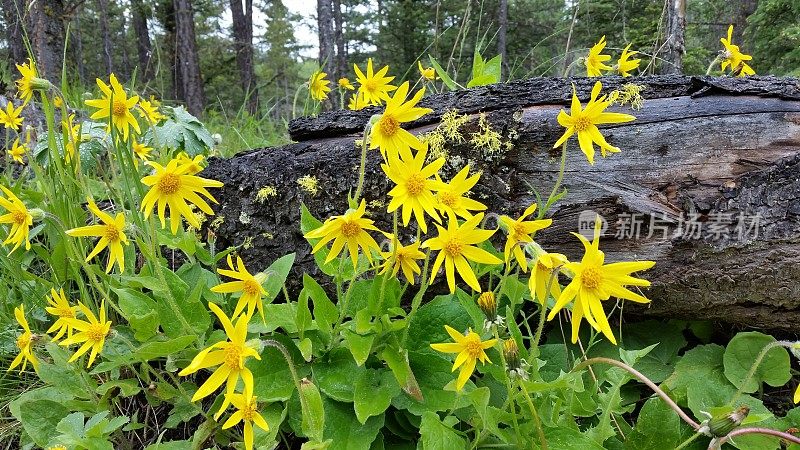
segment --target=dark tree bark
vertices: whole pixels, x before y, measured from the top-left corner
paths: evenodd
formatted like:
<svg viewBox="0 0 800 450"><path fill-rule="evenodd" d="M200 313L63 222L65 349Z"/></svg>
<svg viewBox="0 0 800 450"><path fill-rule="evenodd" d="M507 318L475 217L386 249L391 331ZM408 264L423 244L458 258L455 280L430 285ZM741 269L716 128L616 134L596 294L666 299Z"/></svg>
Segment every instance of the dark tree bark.
<svg viewBox="0 0 800 450"><path fill-rule="evenodd" d="M116 35L118 40L118 46L120 50L122 62L121 66L117 71L126 79L130 79L135 64L130 60L127 43L127 31L128 27L126 18L124 14L120 14L120 20L121 22L119 31Z"/></svg>
<svg viewBox="0 0 800 450"><path fill-rule="evenodd" d="M144 83L148 83L153 79L154 73L154 68L151 62L152 52L152 45L149 34L147 20L148 16L148 12L142 0L131 0L132 18L132 24L137 42L137 57L139 69L138 73L140 78Z"/></svg>
<svg viewBox="0 0 800 450"><path fill-rule="evenodd" d="M252 114L256 114L258 110L258 94L256 86L253 57L253 7L252 0L244 0L244 7L241 0L230 0L230 4L232 15L232 24L234 40L234 50L236 55L236 59L243 91L247 97L247 109Z"/></svg>
<svg viewBox="0 0 800 450"><path fill-rule="evenodd" d="M110 73L114 72L113 61L111 47L111 38L108 23L108 0L96 0L96 5L99 15L99 25L102 42L102 54L106 72Z"/></svg>
<svg viewBox="0 0 800 450"><path fill-rule="evenodd" d="M668 74L679 74L683 73L683 57L685 53L686 4L686 0L669 0L668 3L666 52L661 65L661 73Z"/></svg>
<svg viewBox="0 0 800 450"><path fill-rule="evenodd" d="M336 61L335 70L332 77L333 80L337 80L342 77L348 72L347 65L347 57L343 29L343 22L341 0L333 0L332 7L333 7L334 29L334 40L336 48Z"/></svg>
<svg viewBox="0 0 800 450"><path fill-rule="evenodd" d="M74 16L75 28L71 33L73 41L72 45L71 45L74 57L74 61L81 85L86 83L86 73L84 59L83 44L81 22L81 15L79 11L77 11Z"/></svg>
<svg viewBox="0 0 800 450"><path fill-rule="evenodd" d="M501 67L501 79L505 76L507 76L508 69L507 54L507 44L506 40L508 25L508 0L500 0L498 10L498 33L497 37L498 53L501 57L502 62Z"/></svg>
<svg viewBox="0 0 800 450"><path fill-rule="evenodd" d="M46 78L57 85L61 74L63 59L63 48L65 36L63 18L64 5L63 0L38 0L30 3L29 15L31 26L30 40L32 48L36 58L37 68L41 77Z"/></svg>
<svg viewBox="0 0 800 450"><path fill-rule="evenodd" d="M12 62L16 64L21 64L25 62L28 56L23 39L23 26L24 22L21 18L25 13L25 3L20 0L3 0L2 4L4 21L6 25L5 32L7 44Z"/></svg>
<svg viewBox="0 0 800 450"><path fill-rule="evenodd" d="M623 260L655 260L657 266L643 275L654 283L645 293L653 302L645 306L626 304L624 311L649 316L718 320L750 327L797 331L800 320L800 265L800 151L800 79L768 77L731 78L658 76L623 79L609 76L603 84L608 91L630 81L646 85L643 109L611 108L635 114L637 121L602 128L609 142L623 150L590 166L572 138L563 182L569 193L549 211L554 224L536 235L546 250L561 252L574 259L582 255L582 245L568 232L577 230L584 211L597 211L609 224L601 245L608 262ZM315 273L311 249L298 229L301 201L320 219L345 211L347 194L356 183L359 152L353 143L376 108L358 112L334 111L292 122L291 135L298 143L248 152L228 160L212 159L203 176L223 181L226 185L213 193L220 203L216 210L224 219L215 231L218 248L250 242L240 251L247 262L261 268L284 254L297 252L297 270ZM481 112L512 148L496 154L479 153L470 143L448 143L448 161L441 176L447 180L469 159L482 176L472 194L495 212L516 216L535 200L532 187L546 195L557 178L559 150L551 146L565 130L555 121L559 110L568 107L573 82L582 101L587 101L594 80L540 78L430 96L420 103L435 111L406 127L415 134L431 130L445 111L455 108L472 119L460 129L468 142ZM369 152L365 190L367 202L384 200L391 186L381 171L379 152ZM370 207L370 216L382 230L391 230L391 217L384 208ZM310 173L320 181L316 196L302 190L295 180ZM760 226L747 230L737 230L737 218L760 219ZM278 197L260 201L256 193L265 186L274 186ZM624 236L632 230L626 219L642 222L637 238ZM686 234L691 218L704 225L696 235ZM506 237L497 232L498 246Z"/></svg>
<svg viewBox="0 0 800 450"><path fill-rule="evenodd" d="M204 111L205 98L195 37L194 18L191 0L174 0L174 6L176 30L176 53L178 66L177 75L177 82L180 87L178 91L182 96L177 97L185 103L189 112L197 117Z"/></svg>
<svg viewBox="0 0 800 450"><path fill-rule="evenodd" d="M335 56L335 44L333 26L333 11L332 0L317 0L317 14L319 45L319 56L318 60L322 71L327 73L330 80L334 75L336 65ZM333 108L334 103L329 95L327 101L322 103L324 109L328 110Z"/></svg>

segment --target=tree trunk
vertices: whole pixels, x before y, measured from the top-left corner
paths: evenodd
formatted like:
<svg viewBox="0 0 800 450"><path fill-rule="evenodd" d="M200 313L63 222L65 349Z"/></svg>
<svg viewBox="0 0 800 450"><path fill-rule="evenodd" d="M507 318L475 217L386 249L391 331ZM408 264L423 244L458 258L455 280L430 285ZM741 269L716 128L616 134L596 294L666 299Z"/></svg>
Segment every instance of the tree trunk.
<svg viewBox="0 0 800 450"><path fill-rule="evenodd" d="M9 55L13 63L18 64L24 63L27 59L28 55L24 45L23 36L23 20L19 19L25 15L25 3L20 0L3 0L2 4L4 21L6 25L5 31L7 44L9 49Z"/></svg>
<svg viewBox="0 0 800 450"><path fill-rule="evenodd" d="M603 134L623 151L589 165L571 138L563 184L568 192L549 212L553 225L537 234L537 240L547 251L558 251L578 259L583 252L579 241L569 234L599 212L609 225L601 244L608 260L655 260L657 266L643 275L654 283L645 293L653 302L646 306L625 304L625 311L648 316L719 320L751 327L796 331L800 318L800 265L800 180L800 79L768 77L726 78L671 76L626 79L646 86L643 109L611 108L637 115L635 122L604 127ZM246 262L260 268L286 253L297 252L297 269L315 273L311 249L298 229L301 201L320 219L345 211L347 194L356 185L359 151L354 144L371 115L381 110L370 108L359 112L336 111L294 121L289 128L294 144L252 151L227 160L212 159L203 176L223 181L226 185L213 193L220 203L216 210L223 220L215 230L217 248L249 243L240 250ZM474 171L483 174L472 196L489 206L489 211L517 216L534 200L533 189L546 195L556 180L560 151L551 146L565 130L555 121L559 110L567 107L573 82L582 101L587 101L594 80L541 78L430 96L419 104L435 111L406 127L415 134L432 130L443 113L453 108L471 118L460 130L466 138L462 143L447 143L448 160L441 177L448 179L470 160ZM380 168L379 152L369 152L364 190L368 204L385 201L390 185ZM511 148L494 154L481 153L468 143L471 133L477 132L480 112ZM382 230L391 230L391 217L383 207L370 207L370 216ZM311 194L298 187L297 178L312 173L319 181L319 193ZM259 201L257 194L265 186L274 186L278 196ZM604 92L621 86L623 79L607 78ZM506 237L498 232L497 245Z"/></svg>
<svg viewBox="0 0 800 450"><path fill-rule="evenodd" d="M61 74L63 61L63 47L65 36L63 18L63 0L38 0L30 3L29 15L31 23L31 45L36 58L37 68L40 76L49 80L57 85Z"/></svg>
<svg viewBox="0 0 800 450"><path fill-rule="evenodd" d="M108 0L96 0L96 4L99 14L99 24L102 43L102 54L106 72L110 73L114 72L113 61L111 51L111 40L108 23Z"/></svg>
<svg viewBox="0 0 800 450"><path fill-rule="evenodd" d="M194 18L191 0L174 0L176 31L176 53L178 66L177 75L177 81L180 87L178 91L183 96L178 98L185 103L189 112L196 116L200 116L204 110L205 100L204 92L195 37Z"/></svg>
<svg viewBox="0 0 800 450"><path fill-rule="evenodd" d="M335 46L333 26L333 13L332 0L317 0L317 16L319 44L319 64L322 71L327 73L330 80L334 75L336 65L334 45ZM332 109L334 103L329 95L328 101L323 102L323 109Z"/></svg>
<svg viewBox="0 0 800 450"><path fill-rule="evenodd" d="M500 0L498 10L498 24L499 24L497 37L498 53L501 57L502 62L501 67L501 78L508 75L507 48L506 40L508 24L508 0Z"/></svg>
<svg viewBox="0 0 800 450"><path fill-rule="evenodd" d="M683 58L685 51L686 6L686 0L669 0L668 5L669 5L667 19L667 33L666 52L661 65L661 73L668 74L679 74L683 73Z"/></svg>
<svg viewBox="0 0 800 450"><path fill-rule="evenodd" d="M83 44L81 22L81 13L76 11L75 18L75 29L71 33L73 40L72 49L74 56L74 60L79 80L82 86L86 84L86 73L84 61Z"/></svg>
<svg viewBox="0 0 800 450"><path fill-rule="evenodd" d="M341 8L341 0L333 0L334 38L336 49L336 61L335 70L332 79L335 80L345 76L348 72L347 65L347 56L345 46L345 42L343 30L343 20Z"/></svg>
<svg viewBox="0 0 800 450"><path fill-rule="evenodd" d="M152 45L149 34L147 20L148 15L147 10L142 0L131 0L132 20L132 24L137 42L137 56L139 69L138 73L142 82L147 83L153 80L154 72L154 68L151 63L152 51Z"/></svg>
<svg viewBox="0 0 800 450"><path fill-rule="evenodd" d="M242 0L230 0L230 4L232 15L232 24L234 40L234 49L236 56L237 65L240 73L240 79L243 91L247 99L247 108L250 113L254 115L258 112L258 93L256 89L256 85L253 58L253 31L252 0L244 0L245 4L243 8Z"/></svg>

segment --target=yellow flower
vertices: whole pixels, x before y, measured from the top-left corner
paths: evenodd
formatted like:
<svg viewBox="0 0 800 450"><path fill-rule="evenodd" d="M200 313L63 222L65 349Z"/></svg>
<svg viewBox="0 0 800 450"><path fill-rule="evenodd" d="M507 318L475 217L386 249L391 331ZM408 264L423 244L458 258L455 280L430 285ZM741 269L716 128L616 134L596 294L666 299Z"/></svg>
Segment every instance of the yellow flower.
<svg viewBox="0 0 800 450"><path fill-rule="evenodd" d="M238 280L217 285L211 288L212 291L218 293L231 293L240 292L241 295L233 313L232 318L236 317L243 311L245 306L247 306L247 315L252 316L255 309L257 308L263 321L265 320L263 308L262 296L267 295L267 292L262 285L267 278L267 274L259 273L254 276L249 273L246 268L241 257L237 256L235 267L230 253L227 258L227 262L230 270L222 269L217 270L219 274Z"/></svg>
<svg viewBox="0 0 800 450"><path fill-rule="evenodd" d="M153 148L148 146L134 138L132 144L132 149L135 155L141 160L147 162L153 149ZM138 167L138 161L134 160L135 165Z"/></svg>
<svg viewBox="0 0 800 450"><path fill-rule="evenodd" d="M461 170L447 183L442 182L437 175L437 182L436 191L437 209L448 214L451 218L455 215L468 220L472 215L471 211L482 211L487 209L486 205L465 196L475 185L478 181L480 177L479 173L469 176L470 167L467 165Z"/></svg>
<svg viewBox="0 0 800 450"><path fill-rule="evenodd" d="M11 371L21 364L20 372L25 370L29 361L38 374L38 360L32 350L32 346L35 336L31 331L24 314L24 306L22 304L14 309L14 314L17 321L24 330L22 334L17 337L16 344L19 350L19 353L12 362L7 371Z"/></svg>
<svg viewBox="0 0 800 450"><path fill-rule="evenodd" d="M436 78L436 73L434 68L430 67L424 68L421 63L421 61L418 61L418 69L420 73L421 78L428 81L434 81Z"/></svg>
<svg viewBox="0 0 800 450"><path fill-rule="evenodd" d="M338 256L346 244L354 267L357 267L359 247L363 249L368 260L372 262L371 250L380 251L378 244L367 232L367 230L378 230L374 225L374 220L363 218L366 210L366 201L362 199L359 208L355 210L350 210L343 215L330 217L320 227L305 234L305 239L313 239L322 238L312 249L312 253L316 253L332 240L334 241L325 262L330 262Z"/></svg>
<svg viewBox="0 0 800 450"><path fill-rule="evenodd" d="M356 111L364 108L369 106L364 97L361 93L356 92L352 94L348 103L348 109Z"/></svg>
<svg viewBox="0 0 800 450"><path fill-rule="evenodd" d="M17 108L14 107L13 103L9 100L6 105L6 109L4 110L0 109L0 123L4 124L6 129L10 128L18 132L22 123L23 119L20 115L24 106L24 104Z"/></svg>
<svg viewBox="0 0 800 450"><path fill-rule="evenodd" d="M54 96L53 99L53 106L56 108L61 109L64 104L62 97L58 96Z"/></svg>
<svg viewBox="0 0 800 450"><path fill-rule="evenodd" d="M191 169L190 164L179 164L179 159L172 159L165 167L153 161L145 162L156 170L154 174L143 177L141 181L151 188L142 200L141 208L147 220L158 202L158 215L162 228L166 227L165 221L166 217L165 210L168 205L170 212L171 232L175 234L180 224L182 216L194 228L199 229L201 225L187 204L187 200L198 207L202 212L208 215L215 214L205 200L197 194L201 194L214 203L218 203L206 188L211 187L222 187L223 183L215 180L207 179L187 174Z"/></svg>
<svg viewBox="0 0 800 450"><path fill-rule="evenodd" d="M66 141L65 148L65 161L69 163L74 156L77 146L81 141L80 130L82 125L74 123L75 114L70 114L66 120L62 120L61 124L62 128L62 132L65 136Z"/></svg>
<svg viewBox="0 0 800 450"><path fill-rule="evenodd" d="M542 253L537 258L529 280L529 287L532 297L544 305L546 302L548 293L547 288L554 270L559 267L567 263L568 261L565 255L558 253ZM561 289L557 278L554 278L551 285L549 294L555 299L559 298L561 293Z"/></svg>
<svg viewBox="0 0 800 450"><path fill-rule="evenodd" d="M309 91L312 98L320 102L328 98L328 93L332 89L328 86L330 81L326 79L327 73L318 70L314 72L309 80Z"/></svg>
<svg viewBox="0 0 800 450"><path fill-rule="evenodd" d="M721 64L721 70L725 71L728 66L734 75L741 76L755 75L755 71L744 61L752 61L752 56L741 53L741 52L738 46L732 43L733 24L728 27L727 38L721 38L720 40L723 45L725 50Z"/></svg>
<svg viewBox="0 0 800 450"><path fill-rule="evenodd" d="M636 59L630 60L629 58L637 54L637 51L629 52L629 50L632 44L628 44L623 50L615 67L616 71L622 76L625 77L631 76L629 72L638 68L641 61L640 59Z"/></svg>
<svg viewBox="0 0 800 450"><path fill-rule="evenodd" d="M73 333L73 326L70 320L76 319L79 307L70 305L66 298L63 288L58 291L51 287L51 294L47 301L50 306L45 308L46 311L57 318L53 325L46 332L51 333L57 330L57 334L53 336L52 340L57 341L66 333L67 337L71 337Z"/></svg>
<svg viewBox="0 0 800 450"><path fill-rule="evenodd" d="M88 320L69 319L70 324L79 332L59 343L59 345L66 346L72 345L78 343L83 343L75 353L69 360L70 363L74 361L91 349L91 352L88 360L87 367L90 367L94 361L98 353L102 351L107 336L110 330L111 322L106 320L106 314L103 299L99 311L99 320L92 311L81 302L78 302L78 306Z"/></svg>
<svg viewBox="0 0 800 450"><path fill-rule="evenodd" d="M413 212L417 222L423 233L427 233L427 226L425 222L425 213L429 214L435 221L441 221L436 209L436 201L433 193L436 183L432 177L438 172L445 162L444 158L440 158L424 167L427 152L424 148L412 157L410 151L406 151L405 157L401 159L389 153L389 162L381 166L389 179L397 185L387 194L392 198L386 211L391 212L395 211L402 206L402 220L404 226L408 226Z"/></svg>
<svg viewBox="0 0 800 450"><path fill-rule="evenodd" d="M565 305L575 299L572 311L572 342L576 343L581 320L585 317L592 327L605 334L610 342L617 344L600 301L607 300L612 296L640 303L649 303L648 299L625 288L626 285L639 286L650 286L649 281L631 276L633 272L646 270L654 266L654 261L639 261L604 264L604 253L599 250L599 240L601 221L598 216L595 227L593 241L589 242L583 235L572 233L584 244L585 252L581 262L569 262L564 265L565 269L573 274L573 278L560 295L547 319L551 321Z"/></svg>
<svg viewBox="0 0 800 450"><path fill-rule="evenodd" d="M227 421L223 424L222 429L227 429L232 427L243 421L244 423L243 430L244 442L246 450L252 450L254 442L253 423L266 432L269 431L269 426L265 420L258 411L257 404L257 397L253 396L249 391L244 393L230 394L226 394L227 403L231 404L238 410L229 417Z"/></svg>
<svg viewBox="0 0 800 450"><path fill-rule="evenodd" d="M116 262L120 273L124 271L124 253L123 244L128 245L129 243L127 237L124 232L125 224L124 214L119 212L114 219L108 214L100 210L93 200L87 198L89 210L101 220L102 224L91 225L67 230L66 234L73 237L100 237L96 245L90 254L86 258L87 262L97 255L108 246L109 250L109 255L105 273L109 273Z"/></svg>
<svg viewBox="0 0 800 450"><path fill-rule="evenodd" d="M158 107L155 103L147 100L140 99L138 105L138 111L141 117L148 121L152 125L156 124L162 120L165 116L159 112Z"/></svg>
<svg viewBox="0 0 800 450"><path fill-rule="evenodd" d="M534 242L530 234L550 226L553 219L549 219L526 221L525 219L536 211L537 203L532 203L517 220L505 215L500 217L500 221L506 228L508 234L504 252L505 262L510 264L512 252L523 272L527 272L528 265L526 256L520 244Z"/></svg>
<svg viewBox="0 0 800 450"><path fill-rule="evenodd" d="M422 272L416 260L425 259L425 254L419 250L420 243L417 241L404 247L395 237L391 237L392 241L392 245L389 251L380 253L384 260L380 274L386 273L391 267L391 271L392 276L397 276L399 270L401 269L407 281L412 285L414 284L414 277Z"/></svg>
<svg viewBox="0 0 800 450"><path fill-rule="evenodd" d="M439 251L432 268L430 280L431 285L444 261L447 282L451 293L455 291L455 271L474 291L481 292L480 285L475 274L469 264L468 260L484 264L501 264L502 261L490 253L475 246L489 239L496 230L485 230L477 228L483 219L484 213L479 213L460 225L454 218L450 218L447 230L437 224L439 236L427 240L422 244L422 248L428 248Z"/></svg>
<svg viewBox="0 0 800 450"><path fill-rule="evenodd" d="M180 165L186 165L188 166L186 174L190 175L194 175L200 172L204 169L204 156L201 154L196 155L192 158L185 152L180 152L177 157Z"/></svg>
<svg viewBox="0 0 800 450"><path fill-rule="evenodd" d="M605 36L603 36L598 43L591 48L585 59L585 64L587 71L587 76L592 77L601 76L603 71L609 71L613 68L603 63L611 59L611 55L601 54L606 45Z"/></svg>
<svg viewBox="0 0 800 450"><path fill-rule="evenodd" d="M406 102L406 98L409 88L409 83L405 81L390 99L387 95L386 109L370 130L370 149L379 148L385 159L392 154L396 155L411 148L420 150L424 147L419 139L401 127L402 123L416 120L433 110L429 108L422 108L416 106L424 94L424 88L419 90L414 97Z"/></svg>
<svg viewBox="0 0 800 450"><path fill-rule="evenodd" d="M18 92L18 97L23 100L24 104L26 104L32 99L33 91L37 89L37 81L38 81L35 63L30 58L28 62L21 65L16 64L16 67L21 74L21 78L15 81Z"/></svg>
<svg viewBox="0 0 800 450"><path fill-rule="evenodd" d="M341 88L349 90L355 90L355 88L347 77L343 77L338 80L338 86Z"/></svg>
<svg viewBox="0 0 800 450"><path fill-rule="evenodd" d="M8 236L3 244L15 243L9 254L13 253L24 241L26 250L30 250L29 234L33 221L33 217L28 210L22 201L12 192L4 186L0 186L2 190L8 198L0 197L0 205L8 211L7 214L0 216L0 224L11 224Z"/></svg>
<svg viewBox="0 0 800 450"><path fill-rule="evenodd" d="M122 139L127 142L131 126L137 134L141 132L139 125L131 111L136 105L139 100L138 96L128 97L126 92L113 73L110 76L110 86L98 78L96 81L104 97L97 99L85 100L86 105L92 107L99 109L89 117L93 120L109 118L109 126L113 125L118 131L122 133Z"/></svg>
<svg viewBox="0 0 800 450"><path fill-rule="evenodd" d="M447 353L458 353L451 371L455 371L457 368L461 367L459 375L457 379L456 388L459 391L463 388L475 369L478 359L483 365L487 362L492 363L484 351L496 345L497 339L491 339L483 342L478 334L469 329L466 335L460 333L448 325L444 325L445 329L455 343L438 343L430 344L431 348L437 351Z"/></svg>
<svg viewBox="0 0 800 450"><path fill-rule="evenodd" d="M251 371L245 367L245 362L250 356L260 360L261 358L256 349L246 343L247 327L250 317L246 315L240 315L235 324L225 314L215 303L209 303L209 307L218 318L227 336L227 340L218 342L204 349L198 353L186 368L179 372L179 376L186 376L194 373L201 369L218 366L211 375L199 388L192 397L191 402L197 401L211 394L224 383L226 383L226 394L233 394L240 376L243 380L245 392L253 392L253 376ZM227 406L227 401L217 414L219 415Z"/></svg>
<svg viewBox="0 0 800 450"><path fill-rule="evenodd" d="M23 157L27 152L28 150L26 146L20 143L19 137L17 137L13 143L11 149L8 150L8 154L13 158L13 160L20 164L24 163Z"/></svg>
<svg viewBox="0 0 800 450"><path fill-rule="evenodd" d="M606 152L620 152L619 148L608 144L596 125L609 124L633 121L635 117L629 114L606 112L604 110L612 104L604 95L598 98L602 85L598 80L593 87L590 100L584 110L573 87L573 92L571 108L571 114L567 114L563 109L558 116L558 123L567 128L565 132L553 146L555 148L567 141L573 134L577 133L580 147L590 164L594 164L594 143L599 146L602 156L606 157Z"/></svg>
<svg viewBox="0 0 800 450"><path fill-rule="evenodd" d="M793 397L793 401L795 404L800 403L800 385L798 385L797 389L796 389Z"/></svg>
<svg viewBox="0 0 800 450"><path fill-rule="evenodd" d="M386 75L390 67L385 66L374 74L372 58L368 58L366 74L360 70L358 66L354 64L354 68L359 86L359 94L363 95L366 103L373 105L379 105L381 102L389 99L389 93L398 87L388 84L396 77L392 76L388 77Z"/></svg>

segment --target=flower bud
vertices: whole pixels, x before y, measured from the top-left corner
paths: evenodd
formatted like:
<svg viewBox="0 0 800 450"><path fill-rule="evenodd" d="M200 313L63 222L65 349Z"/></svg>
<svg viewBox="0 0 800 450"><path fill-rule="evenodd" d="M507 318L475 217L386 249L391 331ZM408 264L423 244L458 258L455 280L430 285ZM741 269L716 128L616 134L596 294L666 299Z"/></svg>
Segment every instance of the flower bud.
<svg viewBox="0 0 800 450"><path fill-rule="evenodd" d="M497 305L493 291L488 291L483 293L478 297L477 303L480 308L489 322L494 321L497 315Z"/></svg>
<svg viewBox="0 0 800 450"><path fill-rule="evenodd" d="M52 82L42 78L34 77L30 79L30 86L32 90L38 90L45 91L53 88Z"/></svg>
<svg viewBox="0 0 800 450"><path fill-rule="evenodd" d="M744 419L748 416L750 409L748 406L742 406L735 410L735 411L711 418L706 425L708 434L714 437L722 437L727 435L742 423Z"/></svg>
<svg viewBox="0 0 800 450"><path fill-rule="evenodd" d="M28 210L29 213L32 217L33 221L37 222L42 220L45 218L46 214L44 211L38 208L32 208Z"/></svg>

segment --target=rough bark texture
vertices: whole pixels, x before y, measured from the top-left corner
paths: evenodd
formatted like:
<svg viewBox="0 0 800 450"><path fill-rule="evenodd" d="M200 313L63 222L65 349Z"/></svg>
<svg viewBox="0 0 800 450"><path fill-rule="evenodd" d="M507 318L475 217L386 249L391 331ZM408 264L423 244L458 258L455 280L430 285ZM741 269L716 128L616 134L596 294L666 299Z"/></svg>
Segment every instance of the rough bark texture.
<svg viewBox="0 0 800 450"><path fill-rule="evenodd" d="M174 6L176 30L176 53L178 65L178 80L180 87L177 92L183 95L178 98L184 101L189 112L196 116L201 115L204 109L205 101L203 82L200 72L199 58L195 39L194 16L191 0L174 0Z"/></svg>
<svg viewBox="0 0 800 450"><path fill-rule="evenodd" d="M147 21L148 15L148 11L142 0L131 0L132 25L137 39L136 45L137 47L137 57L139 69L138 73L142 82L147 83L153 79L154 73L154 68L151 63L152 51L152 45L149 34Z"/></svg>
<svg viewBox="0 0 800 450"><path fill-rule="evenodd" d="M321 70L328 74L328 79L335 75L336 62L333 17L333 11L332 0L317 0L317 18L319 42L319 55L318 60ZM328 99L322 103L323 109L331 109L333 106L332 95ZM336 81L334 78L333 82L335 86Z"/></svg>
<svg viewBox="0 0 800 450"><path fill-rule="evenodd" d="M6 25L5 30L6 42L9 48L9 55L13 63L17 64L21 64L25 62L28 56L24 45L23 36L23 22L18 19L25 14L25 5L23 1L19 0L3 0L2 6L4 21Z"/></svg>
<svg viewBox="0 0 800 450"><path fill-rule="evenodd" d="M99 24L102 43L103 60L106 67L105 68L107 73L114 73L114 68L111 47L111 38L108 23L108 0L96 0L96 6L99 12Z"/></svg>
<svg viewBox="0 0 800 450"><path fill-rule="evenodd" d="M348 72L347 63L347 55L345 47L345 42L343 28L343 21L341 0L333 0L332 7L333 7L334 27L334 39L336 47L336 65L333 80L337 80L342 77L346 76Z"/></svg>
<svg viewBox="0 0 800 450"><path fill-rule="evenodd" d="M536 236L546 250L562 252L575 259L582 254L580 242L568 233L579 229L579 221L600 213L609 224L601 245L609 260L649 259L658 262L645 276L654 283L646 292L653 302L645 307L629 304L624 309L648 316L719 320L758 328L796 330L800 319L800 264L800 81L792 78L758 77L744 79L703 77L658 76L629 79L603 78L606 93L630 81L645 85L643 106L634 122L605 127L602 132L623 151L589 165L573 139L569 142L564 185L569 193L550 210L553 225ZM215 228L218 248L247 244L240 250L246 261L259 269L285 253L297 252L298 270L315 272L310 248L298 229L301 201L320 219L345 211L347 193L356 183L359 152L354 143L374 110L358 112L337 111L294 121L290 127L292 137L299 142L281 147L255 150L228 160L213 159L203 175L225 182L225 187L213 193L221 203ZM559 110L568 105L573 82L582 101L587 101L594 80L539 78L431 96L420 102L435 111L405 128L417 134L434 129L443 113L454 108L471 119L460 128L465 141L446 145L449 156L442 175L446 180L467 163L483 174L473 193L494 212L517 216L535 199L534 190L546 197L557 176L560 151L551 146L565 130L555 121ZM391 230L390 217L381 205L391 187L381 171L378 152L369 153L365 195L380 229ZM491 154L468 143L477 131L481 112L508 147ZM299 188L297 178L310 174L320 181L316 196ZM257 192L266 186L275 187L277 196L259 197ZM612 107L616 111L632 112L628 107ZM699 223L700 232L686 232ZM637 222L641 233L630 233ZM744 228L737 220L745 214ZM497 232L498 244L505 237Z"/></svg>
<svg viewBox="0 0 800 450"><path fill-rule="evenodd" d="M498 22L497 45L498 53L501 57L502 62L501 67L501 77L507 75L508 70L507 53L507 44L506 40L508 25L508 0L500 0L498 7Z"/></svg>
<svg viewBox="0 0 800 450"><path fill-rule="evenodd" d="M63 58L63 43L65 38L63 18L63 12L64 4L62 0L42 0L29 3L29 13L31 24L31 44L36 57L37 69L41 77L46 78L58 86L61 73Z"/></svg>
<svg viewBox="0 0 800 450"><path fill-rule="evenodd" d="M679 74L683 73L683 58L685 51L686 8L686 0L669 0L669 6L667 18L667 33L666 52L664 59L661 65L661 73L668 74Z"/></svg>
<svg viewBox="0 0 800 450"><path fill-rule="evenodd" d="M244 0L244 6L241 0L230 0L230 4L232 16L232 24L234 40L234 48L243 91L247 98L247 103L248 111L252 114L256 114L258 107L258 94L256 88L255 75L253 61L253 4L252 0Z"/></svg>

